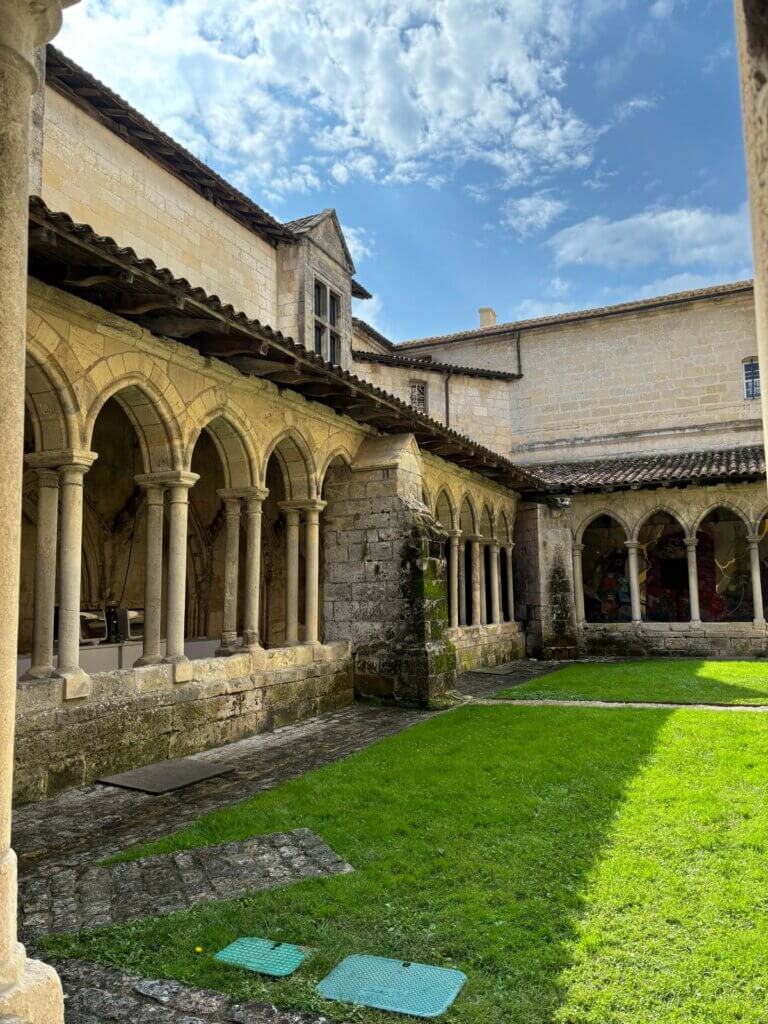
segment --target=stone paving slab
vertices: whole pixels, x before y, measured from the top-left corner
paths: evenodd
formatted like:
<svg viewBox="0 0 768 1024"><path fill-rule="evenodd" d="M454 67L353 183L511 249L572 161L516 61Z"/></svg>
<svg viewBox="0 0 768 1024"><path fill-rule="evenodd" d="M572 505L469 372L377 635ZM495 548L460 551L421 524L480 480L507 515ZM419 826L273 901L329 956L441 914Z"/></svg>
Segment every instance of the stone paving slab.
<svg viewBox="0 0 768 1024"><path fill-rule="evenodd" d="M165 915L190 908L201 903L234 899L253 892L276 888L304 879L353 871L318 835L308 829L297 829L290 832L256 836L244 841L197 848L110 865L91 864L81 869L66 867L58 871L22 879L19 892L20 930L22 941L31 942L43 935L61 932L74 932L137 919Z"/></svg>
<svg viewBox="0 0 768 1024"><path fill-rule="evenodd" d="M188 1024L333 1024L325 1015L280 1010L271 1005L254 1002L239 1003L218 992L192 988L173 981L142 979L105 966L75 961L63 961L55 965L61 977L65 993L65 1024Z"/></svg>

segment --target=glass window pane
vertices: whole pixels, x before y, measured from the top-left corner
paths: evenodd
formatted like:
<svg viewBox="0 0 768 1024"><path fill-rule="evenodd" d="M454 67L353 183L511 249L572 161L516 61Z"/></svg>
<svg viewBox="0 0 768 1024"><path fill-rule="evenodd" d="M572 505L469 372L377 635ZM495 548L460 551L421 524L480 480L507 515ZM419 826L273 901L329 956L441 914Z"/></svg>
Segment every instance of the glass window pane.
<svg viewBox="0 0 768 1024"><path fill-rule="evenodd" d="M323 355L323 345L325 329L321 323L315 322L314 345L315 353L319 355Z"/></svg>
<svg viewBox="0 0 768 1024"><path fill-rule="evenodd" d="M314 294L315 315L325 318L326 314L326 302L327 290L324 284L319 281L315 281Z"/></svg>
<svg viewBox="0 0 768 1024"><path fill-rule="evenodd" d="M335 293L331 291L329 298L329 321L332 326L336 326L338 321L339 311L339 296Z"/></svg>
<svg viewBox="0 0 768 1024"><path fill-rule="evenodd" d="M338 334L331 332L330 336L329 357L330 363L337 364L339 360L340 346L340 339Z"/></svg>

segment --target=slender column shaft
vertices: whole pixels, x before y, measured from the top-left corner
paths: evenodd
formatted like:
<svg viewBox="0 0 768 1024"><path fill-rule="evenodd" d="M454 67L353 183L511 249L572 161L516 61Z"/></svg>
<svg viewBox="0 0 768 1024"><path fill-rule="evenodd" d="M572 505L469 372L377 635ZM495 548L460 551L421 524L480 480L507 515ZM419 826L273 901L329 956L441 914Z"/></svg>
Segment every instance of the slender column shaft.
<svg viewBox="0 0 768 1024"><path fill-rule="evenodd" d="M499 545L498 541L494 541L489 545L490 555L490 568L491 602L490 621L495 624L501 623L500 608L500 570Z"/></svg>
<svg viewBox="0 0 768 1024"><path fill-rule="evenodd" d="M319 502L305 506L305 642L310 643L317 643L319 639L319 622L318 618L319 598L319 517L321 509L325 507L325 503Z"/></svg>
<svg viewBox="0 0 768 1024"><path fill-rule="evenodd" d="M243 643L244 647L256 647L259 643L259 605L261 550L262 503L267 492L263 491L255 495L245 495L246 537L245 583L244 602Z"/></svg>
<svg viewBox="0 0 768 1024"><path fill-rule="evenodd" d="M286 578L285 641L287 645L298 643L298 602L299 580L299 510L295 508L284 508L287 526L286 533Z"/></svg>
<svg viewBox="0 0 768 1024"><path fill-rule="evenodd" d="M765 621L764 614L764 606L761 581L761 567L759 553L759 543L757 539L750 539L749 544L750 556L751 578L753 601L753 618L755 625L764 625Z"/></svg>
<svg viewBox="0 0 768 1024"><path fill-rule="evenodd" d="M449 586L448 590L449 598L449 622L451 627L456 628L459 624L460 605L459 590L459 575L460 531L451 531L449 538Z"/></svg>
<svg viewBox="0 0 768 1024"><path fill-rule="evenodd" d="M486 578L486 544L481 542L480 547L479 575L480 591L480 616L481 624L486 624L488 620L487 595Z"/></svg>
<svg viewBox="0 0 768 1024"><path fill-rule="evenodd" d="M471 582L472 604L472 625L481 625L481 549L480 542L481 538L477 536L470 537L471 545L471 567L472 575Z"/></svg>
<svg viewBox="0 0 768 1024"><path fill-rule="evenodd" d="M459 554L458 574L459 578L459 624L463 626L467 625L466 560L466 543L460 539L458 548Z"/></svg>
<svg viewBox="0 0 768 1024"><path fill-rule="evenodd" d="M514 586L513 573L513 561L512 563L514 543L507 545L507 583L508 605L508 621L515 622Z"/></svg>
<svg viewBox="0 0 768 1024"><path fill-rule="evenodd" d="M53 672L54 617L57 553L59 478L57 471L41 469L37 471L38 483L38 494L34 594L34 608L32 654L30 675L38 677L49 675Z"/></svg>
<svg viewBox="0 0 768 1024"><path fill-rule="evenodd" d="M697 538L686 538L685 543L687 555L687 563L689 587L690 615L690 621L694 623L700 622L700 611L696 552Z"/></svg>
<svg viewBox="0 0 768 1024"><path fill-rule="evenodd" d="M58 674L80 674L79 654L80 648L80 605L83 505L83 479L88 466L81 464L61 466L61 528L59 593Z"/></svg>
<svg viewBox="0 0 768 1024"><path fill-rule="evenodd" d="M628 552L631 610L632 622L638 622L642 621L640 592L639 569L639 560L638 555L639 543L635 541L624 541Z"/></svg>
<svg viewBox="0 0 768 1024"><path fill-rule="evenodd" d="M50 968L26 959L24 947L17 941L16 902L16 858L10 844L19 603L27 274L27 257L31 97L37 83L33 51L55 36L61 22L61 4L52 0L3 0L0 16L0 190L0 281L2 285L2 314L0 318L0 350L3 362L0 378L0 592L0 844L0 1019L22 1020L27 1024L60 1024L63 1020L63 998L58 978Z"/></svg>
<svg viewBox="0 0 768 1024"><path fill-rule="evenodd" d="M231 497L219 491L224 503L225 513L225 554L222 632L219 653L226 654L232 653L236 648L237 632L240 524L241 502L239 497Z"/></svg>
<svg viewBox="0 0 768 1024"><path fill-rule="evenodd" d="M185 479L176 479L169 483L169 528L168 561L166 661L176 663L185 660L184 645L185 623L187 538L189 492L190 488L198 478L196 474L184 474Z"/></svg>
<svg viewBox="0 0 768 1024"><path fill-rule="evenodd" d="M582 556L584 545L580 543L573 543L573 568L574 590L574 600L576 615L577 625L582 625L585 621L585 608L583 578L582 560Z"/></svg>
<svg viewBox="0 0 768 1024"><path fill-rule="evenodd" d="M160 644L161 640L163 552L164 502L164 486L156 483L143 483L139 481L145 492L145 522L146 526L145 547L144 618L143 654L135 664L140 665L155 664L162 660Z"/></svg>

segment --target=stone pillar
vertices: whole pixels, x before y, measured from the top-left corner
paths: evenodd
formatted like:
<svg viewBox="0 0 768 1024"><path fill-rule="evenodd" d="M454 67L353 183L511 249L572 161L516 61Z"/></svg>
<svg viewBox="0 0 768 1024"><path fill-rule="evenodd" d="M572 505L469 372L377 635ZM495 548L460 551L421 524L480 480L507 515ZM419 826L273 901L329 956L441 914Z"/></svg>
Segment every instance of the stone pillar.
<svg viewBox="0 0 768 1024"><path fill-rule="evenodd" d="M243 632L243 647L252 649L259 646L259 609L261 546L262 504L268 493L264 488L249 488L243 492L246 521L246 545Z"/></svg>
<svg viewBox="0 0 768 1024"><path fill-rule="evenodd" d="M285 515L287 527L286 534L286 598L285 621L285 645L292 645L298 643L298 606L299 572L299 508L282 502L281 507Z"/></svg>
<svg viewBox="0 0 768 1024"><path fill-rule="evenodd" d="M631 603L631 616L633 622L642 622L641 606L639 572L639 560L638 556L639 546L639 542L635 541L624 541L628 552L630 593Z"/></svg>
<svg viewBox="0 0 768 1024"><path fill-rule="evenodd" d="M31 667L24 677L39 678L49 676L54 672L53 657L55 593L56 581L59 485L59 474L55 469L41 468L36 470L38 490L34 591L34 611Z"/></svg>
<svg viewBox="0 0 768 1024"><path fill-rule="evenodd" d="M143 654L135 663L136 667L162 662L161 647L162 591L163 559L164 500L165 484L150 475L140 475L135 478L137 484L145 491L145 523L146 527L145 548L144 617Z"/></svg>
<svg viewBox="0 0 768 1024"><path fill-rule="evenodd" d="M482 537L478 535L471 535L468 539L471 544L471 578L472 608L471 625L481 625L481 545Z"/></svg>
<svg viewBox="0 0 768 1024"><path fill-rule="evenodd" d="M509 543L506 548L507 554L507 580L508 612L509 614L508 621L515 622L514 586L513 567L513 563L512 559L513 555L514 543Z"/></svg>
<svg viewBox="0 0 768 1024"><path fill-rule="evenodd" d="M458 545L458 555L459 559L458 566L459 592L459 623L462 627L467 625L466 579L466 542L460 539ZM460 534L462 531L456 531Z"/></svg>
<svg viewBox="0 0 768 1024"><path fill-rule="evenodd" d="M574 601L577 628L581 626L586 622L584 594L582 560L582 556L584 544L574 542L572 555L573 561Z"/></svg>
<svg viewBox="0 0 768 1024"><path fill-rule="evenodd" d="M450 530L449 535L449 586L448 590L449 596L449 623L452 628L457 628L459 624L459 610L460 606L459 585L459 559L461 530Z"/></svg>
<svg viewBox="0 0 768 1024"><path fill-rule="evenodd" d="M326 502L317 500L304 505L305 524L305 643L319 644L319 622L318 618L319 598L319 517L320 513L326 506Z"/></svg>
<svg viewBox="0 0 768 1024"><path fill-rule="evenodd" d="M16 1018L26 1024L60 1024L63 1020L63 998L56 972L39 962L26 959L24 947L16 940L16 859L10 844L11 806L17 662L17 632L19 600L27 273L26 266L28 224L29 146L32 95L37 83L33 52L55 36L60 26L62 0L4 0L0 20L0 108L3 126L0 135L0 279L3 295L0 335L3 369L0 379L0 449L3 458L0 479L0 552L3 558L0 579L0 616L3 626L0 635L0 1018Z"/></svg>
<svg viewBox="0 0 768 1024"><path fill-rule="evenodd" d="M486 544L481 540L480 547L479 571L480 587L480 620L483 625L488 622L487 593L486 580L486 559L485 555L486 549Z"/></svg>
<svg viewBox="0 0 768 1024"><path fill-rule="evenodd" d="M91 680L80 666L80 611L84 475L97 456L90 452L73 453L72 461L60 467L61 507L61 528L59 566L58 674L64 681L64 699L74 699L88 696L91 690Z"/></svg>
<svg viewBox="0 0 768 1024"><path fill-rule="evenodd" d="M197 474L186 472L175 472L168 475L169 513L168 574L166 623L167 629L165 661L176 666L174 677L177 682L187 681L188 673L183 667L188 662L184 650L186 585L186 573L189 490L199 478Z"/></svg>
<svg viewBox="0 0 768 1024"><path fill-rule="evenodd" d="M498 541L494 539L489 545L490 550L491 590L491 604L490 621L494 624L499 624L501 621L500 608L500 575L499 554L500 546Z"/></svg>
<svg viewBox="0 0 768 1024"><path fill-rule="evenodd" d="M762 383L761 398L764 433L764 443L768 445L768 91L768 13L764 0L735 0L737 45L741 86L744 135L751 218L754 264L754 290L757 344Z"/></svg>
<svg viewBox="0 0 768 1024"><path fill-rule="evenodd" d="M687 555L687 561L689 588L690 612L690 621L695 624L700 624L700 616L698 582L698 577L696 555L697 538L685 538L685 543Z"/></svg>
<svg viewBox="0 0 768 1024"><path fill-rule="evenodd" d="M759 540L755 537L750 537L749 542L751 578L753 601L753 620L755 626L765 626L764 607L761 580L761 569L759 553Z"/></svg>
<svg viewBox="0 0 768 1024"><path fill-rule="evenodd" d="M215 654L226 657L237 652L237 629L240 528L241 502L240 493L222 489L217 492L224 503L225 527L225 552L222 630L220 645Z"/></svg>

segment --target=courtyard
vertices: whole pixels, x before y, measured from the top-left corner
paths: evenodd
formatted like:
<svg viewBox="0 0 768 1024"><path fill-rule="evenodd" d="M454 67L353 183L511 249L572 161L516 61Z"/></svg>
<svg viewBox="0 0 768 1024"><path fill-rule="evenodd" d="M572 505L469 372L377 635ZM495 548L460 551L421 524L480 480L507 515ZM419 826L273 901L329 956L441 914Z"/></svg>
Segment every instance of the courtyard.
<svg viewBox="0 0 768 1024"><path fill-rule="evenodd" d="M324 1001L314 991L316 983L342 958L357 951L460 968L469 979L446 1021L551 1024L764 1021L768 1002L766 883L768 715L768 687L763 663L678 660L564 666L521 662L502 673L471 673L461 679L465 705L443 713L353 707L277 732L212 752L242 766L238 785L219 780L182 792L153 814L152 799L118 792L115 819L103 818L107 791L92 786L46 802L53 835L58 813L87 815L80 837L69 835L70 846L47 853L32 838L44 804L20 809L21 878L77 869L205 848L308 829L354 870L309 877L235 899L213 900L177 913L40 938L38 946L60 969L69 993L67 1021L220 1020L383 1021L393 1016ZM293 977L274 981L215 962L213 953L242 935L262 935L308 947L311 956ZM579 700L630 700L729 704L731 709L578 707ZM512 695L569 700L577 706L514 706L488 699L500 690ZM174 1005L200 1010L185 1016ZM187 826L168 835L170 823ZM182 983L163 987L156 978ZM204 1015L215 1004L221 1016Z"/></svg>

